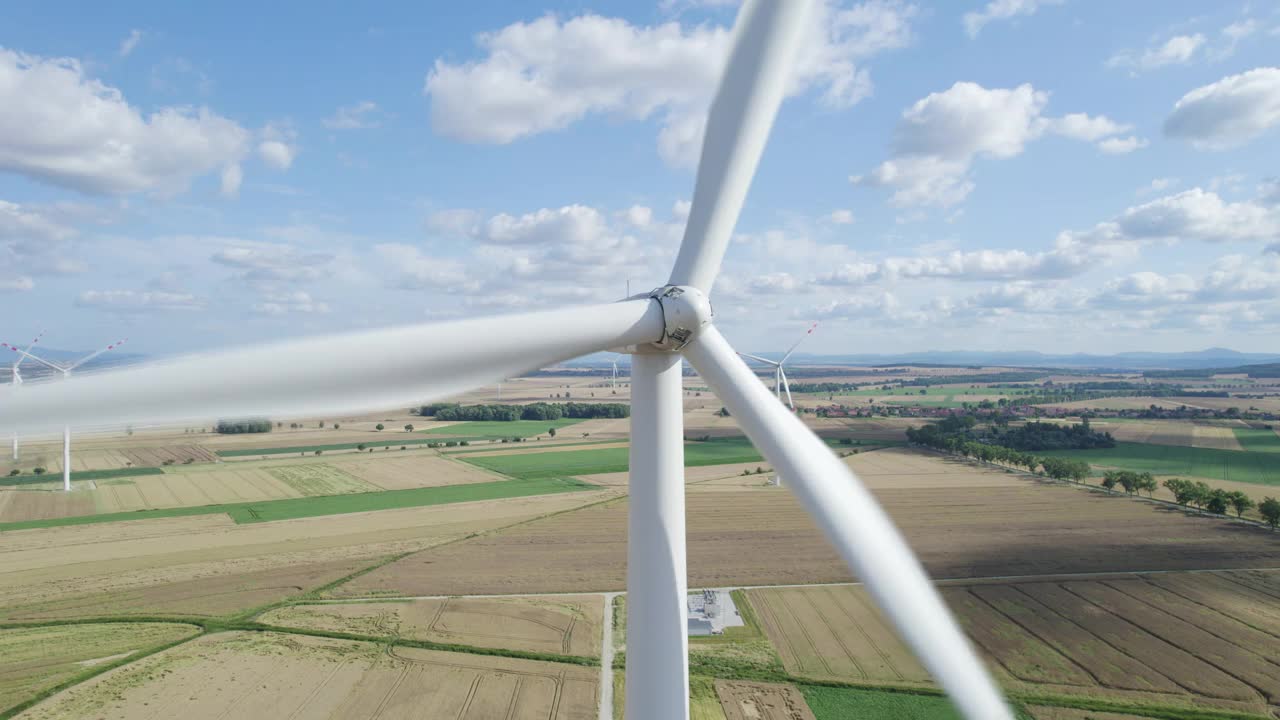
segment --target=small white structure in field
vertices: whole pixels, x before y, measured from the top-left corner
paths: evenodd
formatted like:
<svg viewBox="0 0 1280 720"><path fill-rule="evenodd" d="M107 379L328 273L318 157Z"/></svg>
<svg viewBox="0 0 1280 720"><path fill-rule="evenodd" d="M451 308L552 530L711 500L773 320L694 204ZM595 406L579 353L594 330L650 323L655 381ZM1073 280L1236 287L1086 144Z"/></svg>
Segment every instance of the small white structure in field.
<svg viewBox="0 0 1280 720"><path fill-rule="evenodd" d="M744 622L737 610L729 590L723 589L710 589L688 594L688 635L693 636L718 635L723 633L725 628L743 626Z"/></svg>

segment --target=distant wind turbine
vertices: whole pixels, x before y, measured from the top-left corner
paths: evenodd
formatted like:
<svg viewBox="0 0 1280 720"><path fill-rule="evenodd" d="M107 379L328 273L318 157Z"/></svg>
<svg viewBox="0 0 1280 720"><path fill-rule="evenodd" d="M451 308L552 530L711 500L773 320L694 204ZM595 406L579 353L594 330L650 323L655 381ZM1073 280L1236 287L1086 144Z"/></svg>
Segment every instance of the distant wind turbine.
<svg viewBox="0 0 1280 720"><path fill-rule="evenodd" d="M11 369L12 383L14 386L22 384L22 379L20 370L20 366L26 358L20 354L13 364ZM15 462L19 460L19 444L18 433L15 431L12 435L12 458ZM29 351L35 346L43 335L45 331L41 331L28 345L24 352Z"/></svg>
<svg viewBox="0 0 1280 720"><path fill-rule="evenodd" d="M73 371L106 352L116 348L125 343L123 339L87 355L79 360L69 364L54 363L34 355L30 351L40 336L39 336L24 350L7 343L0 343L0 346L5 347L19 354L19 358L15 363L15 381L19 382L17 372L17 367L23 360L28 359L46 366L60 373L64 380L70 377ZM70 427L67 423L63 428L63 475L64 491L69 492L71 488L70 473ZM15 431L13 442L13 454L15 461L18 457L17 436Z"/></svg>
<svg viewBox="0 0 1280 720"><path fill-rule="evenodd" d="M737 353L743 357L758 361L773 366L775 370L775 394L781 401L781 395L784 390L787 397L787 403L791 410L795 410L791 393L784 369L784 365L797 348L817 327L818 323L814 322L800 339L796 341L784 355L780 361L776 361L762 357L745 353Z"/></svg>

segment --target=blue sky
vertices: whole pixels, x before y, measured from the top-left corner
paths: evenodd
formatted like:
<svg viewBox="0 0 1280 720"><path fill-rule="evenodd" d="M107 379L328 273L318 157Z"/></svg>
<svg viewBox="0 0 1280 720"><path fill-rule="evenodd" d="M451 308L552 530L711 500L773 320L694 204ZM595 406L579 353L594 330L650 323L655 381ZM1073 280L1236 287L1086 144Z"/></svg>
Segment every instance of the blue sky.
<svg viewBox="0 0 1280 720"><path fill-rule="evenodd" d="M181 352L284 337L610 299L663 283L681 233L701 129L735 11L733 2L475 3L370 9L341 4L230 3L200 8L137 2L68 11L33 2L7 3L0 43L0 334L16 340L47 327L50 346L90 348L125 335L143 353ZM744 350L777 350L815 319L824 323L805 349L818 352L996 349L1096 352L1199 349L1217 344L1255 352L1280 350L1280 6L1274 3L973 1L952 3L836 2L820 4L713 298L723 331Z"/></svg>

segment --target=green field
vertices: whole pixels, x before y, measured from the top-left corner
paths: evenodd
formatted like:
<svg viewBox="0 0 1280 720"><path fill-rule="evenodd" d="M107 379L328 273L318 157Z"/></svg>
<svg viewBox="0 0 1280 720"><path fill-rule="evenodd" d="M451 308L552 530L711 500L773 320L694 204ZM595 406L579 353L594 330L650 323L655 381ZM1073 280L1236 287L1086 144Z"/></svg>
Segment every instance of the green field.
<svg viewBox="0 0 1280 720"><path fill-rule="evenodd" d="M1232 428L1237 440L1245 450L1255 452L1280 453L1280 435L1273 430L1262 428Z"/></svg>
<svg viewBox="0 0 1280 720"><path fill-rule="evenodd" d="M305 453L309 454L318 451L351 450L363 445L367 448L395 447L403 445L411 446L443 441L446 438L437 438L425 439L412 436L405 433L403 437L388 435L371 436L370 440L359 442L341 443L317 445L243 449L220 450L215 453L221 457L244 457L262 455ZM478 438L460 438L469 440Z"/></svg>
<svg viewBox="0 0 1280 720"><path fill-rule="evenodd" d="M817 720L843 720L848 717L866 720L962 720L961 716L945 697L866 689L842 688L800 685L801 690L809 706Z"/></svg>
<svg viewBox="0 0 1280 720"><path fill-rule="evenodd" d="M498 481L494 482L329 496L296 498L268 501L147 510L6 523L0 523L0 532L26 529L224 513L240 524L383 510L578 491L598 487L571 479L542 478Z"/></svg>
<svg viewBox="0 0 1280 720"><path fill-rule="evenodd" d="M627 471L629 466L629 448L607 448L603 449L557 452L528 452L460 459L484 468L517 478L550 478ZM736 437L685 443L685 467L748 462L762 462L762 458L745 437Z"/></svg>
<svg viewBox="0 0 1280 720"><path fill-rule="evenodd" d="M164 470L157 467L136 467L134 468L106 469L83 471L72 471L71 480L101 480L117 478L164 474ZM0 486L11 486L55 482L60 482L62 476L60 471L51 471L41 475L30 474L0 477Z"/></svg>
<svg viewBox="0 0 1280 720"><path fill-rule="evenodd" d="M1275 452L1239 451L1152 444L1120 442L1113 449L1049 451L1035 454L1083 460L1095 466L1147 472L1160 476L1174 475L1226 480L1264 485L1280 485L1280 457Z"/></svg>
<svg viewBox="0 0 1280 720"><path fill-rule="evenodd" d="M559 429L585 421L578 418L561 418L556 420L479 421L465 421L441 427L422 430L421 433L454 436L463 436L469 439L496 439L547 435L550 428Z"/></svg>

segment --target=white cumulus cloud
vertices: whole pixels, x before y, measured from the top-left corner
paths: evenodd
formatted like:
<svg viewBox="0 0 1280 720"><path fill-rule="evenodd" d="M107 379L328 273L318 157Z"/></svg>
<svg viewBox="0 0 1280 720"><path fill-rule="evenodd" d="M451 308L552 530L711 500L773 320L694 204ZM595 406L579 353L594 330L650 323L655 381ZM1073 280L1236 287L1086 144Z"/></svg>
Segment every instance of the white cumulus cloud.
<svg viewBox="0 0 1280 720"><path fill-rule="evenodd" d="M958 82L945 91L932 93L905 110L896 129L891 158L864 175L851 177L851 181L859 185L891 187L894 191L890 203L899 207L928 206L949 207L962 201L975 188L970 173L972 163L979 157L1003 159L1020 155L1028 143L1050 133L1085 141L1098 141L1130 128L1106 117L1075 113L1056 118L1042 114L1049 100L1048 93L1036 90L1028 83L1009 89L989 89L972 82Z"/></svg>
<svg viewBox="0 0 1280 720"><path fill-rule="evenodd" d="M1023 16L1030 16L1042 7L1059 4L1064 0L992 0L979 11L973 11L965 13L962 20L966 33L972 38L976 37L987 24L995 20L1003 20Z"/></svg>
<svg viewBox="0 0 1280 720"><path fill-rule="evenodd" d="M1165 121L1164 131L1167 136L1188 140L1199 148L1216 149L1234 147L1250 141L1280 123L1280 67L1261 67L1240 74L1228 76L1216 82L1192 90L1176 102L1173 111Z"/></svg>
<svg viewBox="0 0 1280 720"><path fill-rule="evenodd" d="M624 19L586 14L564 20L549 15L479 35L475 40L485 55L481 59L457 63L438 59L426 79L424 91L431 99L431 123L436 132L467 142L508 143L527 136L562 129L590 115L604 114L633 119L657 117L661 126L658 143L662 157L673 165L690 165L696 160L705 112L718 81L729 46L729 28L707 24L686 27L675 21L649 26L635 25ZM870 93L870 77L857 63L878 52L906 45L910 39L909 19L916 13L913 6L891 0L870 0L852 5L823 3L814 14L792 82L792 93L817 88L825 105L844 108Z"/></svg>
<svg viewBox="0 0 1280 720"><path fill-rule="evenodd" d="M44 58L0 48L0 169L88 193L118 194L149 190L171 195L183 191L193 178L234 165L245 152L250 133L236 123L205 108L164 107L145 114L127 103L120 91L88 76L79 62L69 58Z"/></svg>

